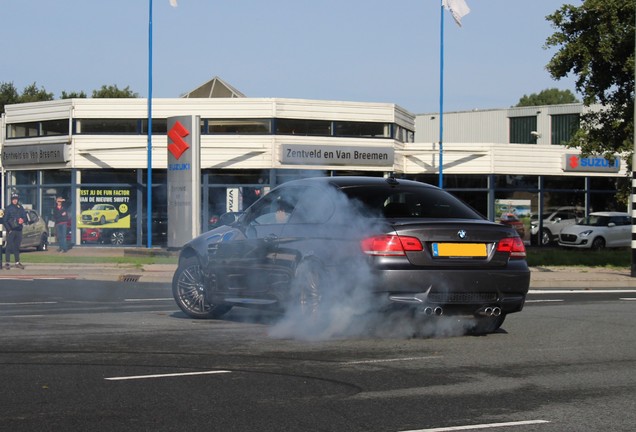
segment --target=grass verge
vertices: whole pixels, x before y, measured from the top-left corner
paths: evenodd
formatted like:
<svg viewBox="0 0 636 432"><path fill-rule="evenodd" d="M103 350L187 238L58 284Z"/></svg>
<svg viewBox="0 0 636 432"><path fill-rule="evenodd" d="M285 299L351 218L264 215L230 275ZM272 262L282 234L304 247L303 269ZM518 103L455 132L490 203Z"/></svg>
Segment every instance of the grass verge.
<svg viewBox="0 0 636 432"><path fill-rule="evenodd" d="M527 247L527 260L529 265L533 267L548 266L568 266L591 267L631 268L631 249L627 248L613 249L606 249L598 251L571 249L556 247Z"/></svg>
<svg viewBox="0 0 636 432"><path fill-rule="evenodd" d="M607 249L599 251L581 250L573 250L556 247L527 247L527 260L529 265L533 267L550 266L608 267L613 268L631 268L631 249L626 248L618 249ZM69 255L53 253L31 252L21 252L21 262L35 264L42 263L46 264L63 263L79 263L96 264L103 263L132 265L141 266L151 264L177 264L178 260L177 256L145 255L128 254L120 256L105 256L101 255L91 256L89 251L84 255Z"/></svg>

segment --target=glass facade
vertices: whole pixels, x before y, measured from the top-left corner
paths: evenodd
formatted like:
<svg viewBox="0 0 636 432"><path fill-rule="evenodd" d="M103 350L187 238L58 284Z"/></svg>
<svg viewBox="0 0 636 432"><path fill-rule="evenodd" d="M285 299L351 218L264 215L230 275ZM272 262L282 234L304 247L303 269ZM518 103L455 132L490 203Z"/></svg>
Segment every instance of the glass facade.
<svg viewBox="0 0 636 432"><path fill-rule="evenodd" d="M146 170L96 169L79 170L7 171L6 197L15 190L19 193L23 204L40 212L45 221L49 221L56 196L64 197L67 205L75 216L70 239L73 243L86 245L147 246L147 214L145 210L147 201ZM616 201L616 190L630 179L619 177L491 175L445 175L443 187L489 219L506 223L513 223L523 237L530 242L530 221L542 212L563 207L576 207L588 212L607 210L626 211L625 207ZM382 174L346 170L334 171L279 169L251 170L219 170L207 169L202 171L201 209L201 231L213 228L222 214L228 211L243 211L277 184L304 177L345 175L370 175L381 176ZM153 175L151 225L153 246L166 246L168 226L167 213L167 171L155 169ZM436 185L439 179L437 174L403 175L402 177ZM53 228L49 237L55 241Z"/></svg>

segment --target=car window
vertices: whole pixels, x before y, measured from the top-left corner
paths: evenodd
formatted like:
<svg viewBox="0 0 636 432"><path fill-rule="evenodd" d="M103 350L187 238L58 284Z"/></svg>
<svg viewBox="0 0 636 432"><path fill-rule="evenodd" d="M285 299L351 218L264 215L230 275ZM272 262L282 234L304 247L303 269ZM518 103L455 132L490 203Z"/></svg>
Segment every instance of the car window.
<svg viewBox="0 0 636 432"><path fill-rule="evenodd" d="M361 186L359 187L346 188L342 190L351 199L356 200L363 204L367 212L367 216L374 217L383 216L389 218L419 218L484 219L481 215L457 198L450 194L436 188L416 187L405 187L397 188L391 187Z"/></svg>
<svg viewBox="0 0 636 432"><path fill-rule="evenodd" d="M283 188L272 191L256 203L250 210L245 219L247 224L255 224L259 225L287 223L292 214L299 199L299 193L293 188Z"/></svg>
<svg viewBox="0 0 636 432"><path fill-rule="evenodd" d="M309 187L300 193L298 203L295 207L294 211L289 221L291 223L324 223L330 219L334 212L335 208L334 198L338 193L335 189L331 190L323 190L313 187Z"/></svg>

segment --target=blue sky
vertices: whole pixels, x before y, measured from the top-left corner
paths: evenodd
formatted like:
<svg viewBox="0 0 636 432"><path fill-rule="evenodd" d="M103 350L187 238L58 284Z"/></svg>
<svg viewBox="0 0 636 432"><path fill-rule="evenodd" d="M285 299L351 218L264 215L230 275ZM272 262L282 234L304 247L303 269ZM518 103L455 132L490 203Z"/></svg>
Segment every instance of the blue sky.
<svg viewBox="0 0 636 432"><path fill-rule="evenodd" d="M217 75L249 97L275 97L395 103L416 114L439 111L440 69L440 0L268 0L178 0L178 8L171 7L168 0L153 0L153 97L177 97ZM62 91L85 91L88 95L105 84L129 87L143 97L148 95L148 0L0 0L2 55L0 59L0 82L13 82L19 91L34 82L59 98ZM556 51L543 49L546 38L555 31L544 17L554 12L564 3L560 0L465 0L472 11L463 18L461 28L456 25L448 12L444 13L445 24L444 111L503 108L516 104L521 96L554 87L574 91L574 77L554 82L544 67ZM582 0L569 0L570 4L580 5Z"/></svg>

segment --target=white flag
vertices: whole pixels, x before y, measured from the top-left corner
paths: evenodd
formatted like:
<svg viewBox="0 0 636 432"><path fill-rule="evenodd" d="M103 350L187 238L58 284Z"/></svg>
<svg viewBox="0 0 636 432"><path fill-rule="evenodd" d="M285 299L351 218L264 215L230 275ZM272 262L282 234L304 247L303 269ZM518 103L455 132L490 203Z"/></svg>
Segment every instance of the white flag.
<svg viewBox="0 0 636 432"><path fill-rule="evenodd" d="M467 5L464 0L442 0L442 4L451 14L456 23L461 27L461 18L469 13L471 9Z"/></svg>
<svg viewBox="0 0 636 432"><path fill-rule="evenodd" d="M170 5L173 7L177 7L177 0L170 0Z"/></svg>

